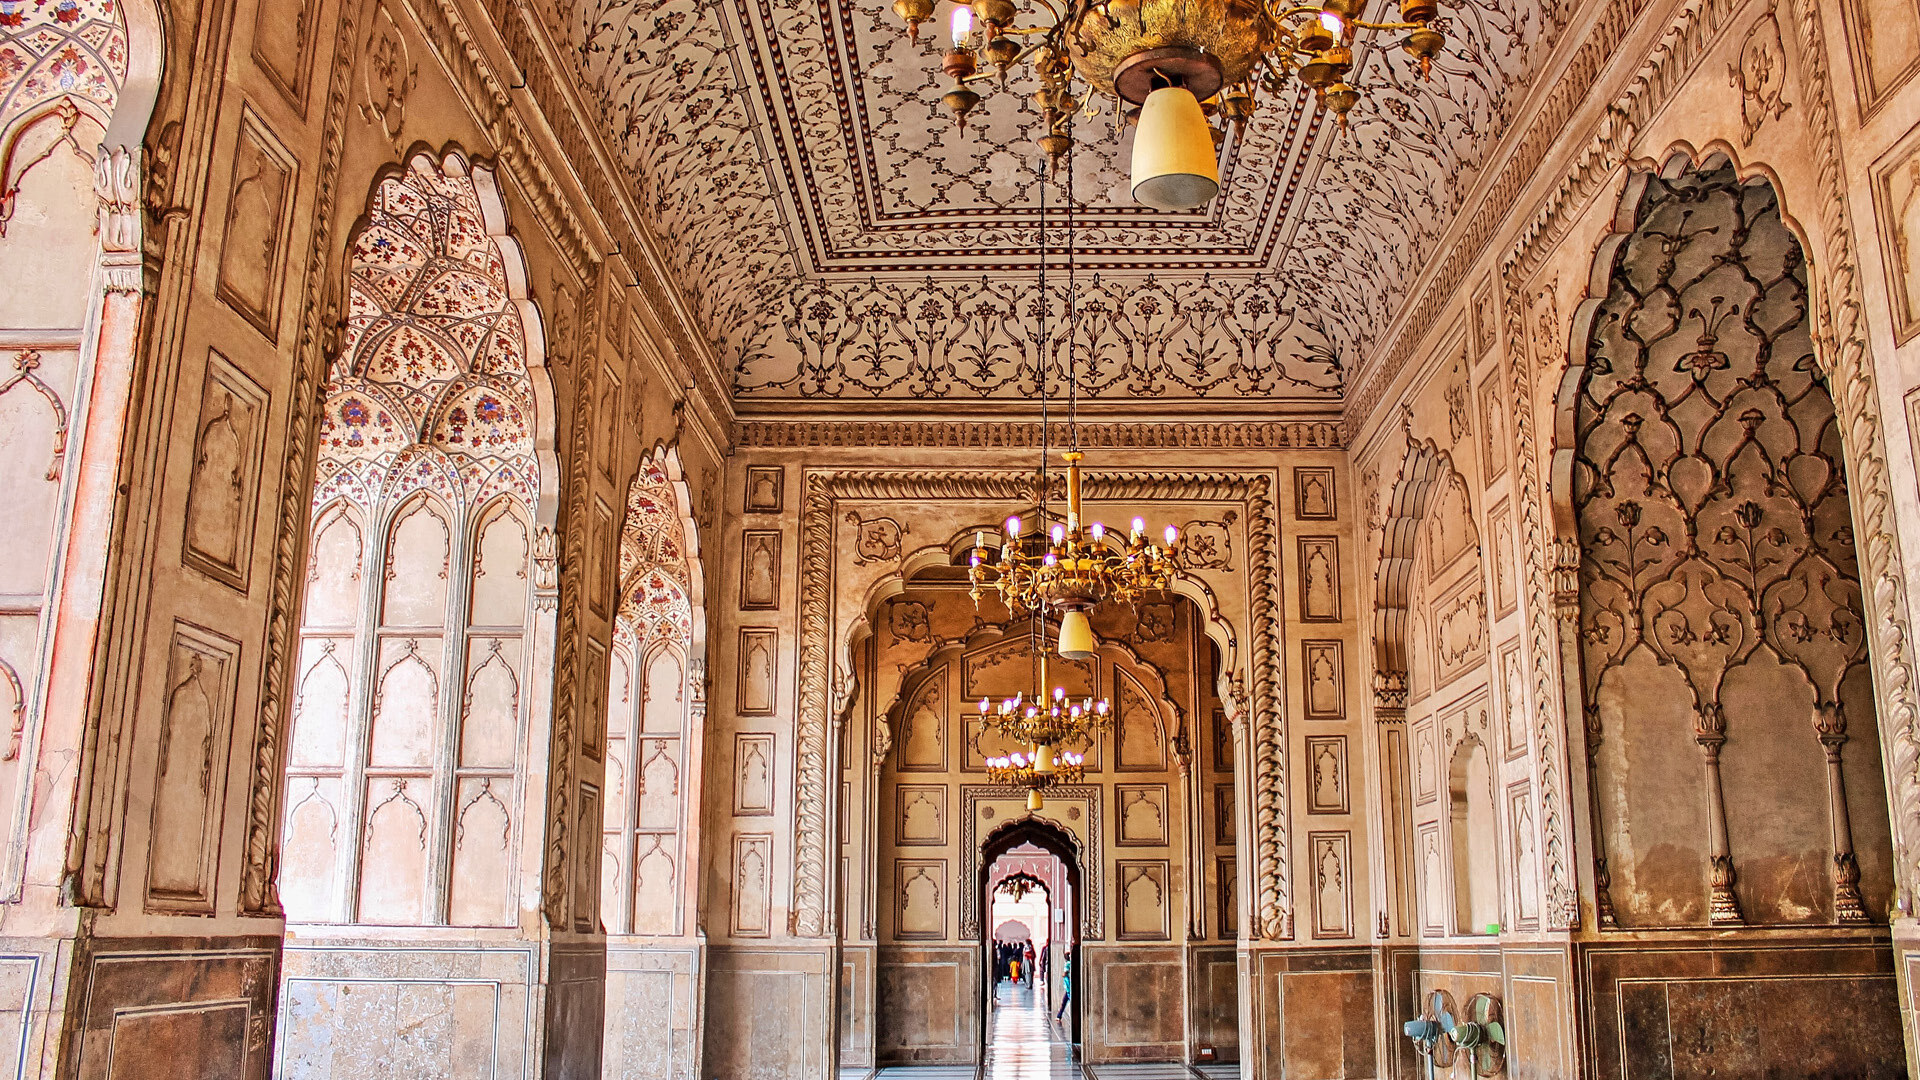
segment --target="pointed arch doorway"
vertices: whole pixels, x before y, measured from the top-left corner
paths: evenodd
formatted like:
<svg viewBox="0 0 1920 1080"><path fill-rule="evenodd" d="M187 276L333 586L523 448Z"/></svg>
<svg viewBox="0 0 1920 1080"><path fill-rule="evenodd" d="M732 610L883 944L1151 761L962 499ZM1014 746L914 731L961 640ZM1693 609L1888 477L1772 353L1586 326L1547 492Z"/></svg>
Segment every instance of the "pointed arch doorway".
<svg viewBox="0 0 1920 1080"><path fill-rule="evenodd" d="M1072 1060L1080 1060L1082 996L1075 987L1069 991L1069 980L1077 981L1079 948L1085 900L1080 848L1068 830L1032 814L1000 826L982 842L977 872L980 936L980 1062L991 1062L997 1043L1020 1040L1022 1053L1044 1052L1038 1043L1049 1039L1065 1043ZM994 917L994 898L1002 883L1019 873L1040 878L1047 898L1045 928L1032 928L1037 951L1043 942L1047 955L1039 964L1044 974L1028 978L1024 986L999 977L1003 972L995 957L1002 921ZM1045 1018L1039 1025L1015 1019L1009 1010L1037 1011ZM1050 864L1056 873L1034 873L1041 863ZM999 1046L1003 1055L1016 1049L1011 1046Z"/></svg>

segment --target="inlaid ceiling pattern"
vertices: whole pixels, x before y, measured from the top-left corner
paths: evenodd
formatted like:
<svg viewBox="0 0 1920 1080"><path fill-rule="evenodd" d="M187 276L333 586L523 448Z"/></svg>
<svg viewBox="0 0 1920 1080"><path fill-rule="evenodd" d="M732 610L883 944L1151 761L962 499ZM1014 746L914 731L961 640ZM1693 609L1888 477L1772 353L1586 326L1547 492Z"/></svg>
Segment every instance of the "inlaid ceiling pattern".
<svg viewBox="0 0 1920 1080"><path fill-rule="evenodd" d="M587 0L561 28L577 51L586 87L600 100L641 202L746 403L829 399L1021 399L1064 377L1066 318L1064 175L1043 188L1033 170L1040 121L1023 74L986 98L962 132L937 100L946 87L932 25L909 42L886 0ZM1451 219L1572 6L1567 0L1460 0L1448 3L1451 48L1425 82L1397 49L1362 58L1367 99L1339 133L1299 87L1274 100L1225 148L1222 196L1200 213L1165 214L1134 205L1126 188L1131 142L1104 96L1080 122L1072 177L1081 352L1081 389L1094 398L1175 400L1225 396L1337 406L1349 370L1364 359ZM1036 345L1040 295L1035 273L1041 200L1049 207L1048 348Z"/></svg>

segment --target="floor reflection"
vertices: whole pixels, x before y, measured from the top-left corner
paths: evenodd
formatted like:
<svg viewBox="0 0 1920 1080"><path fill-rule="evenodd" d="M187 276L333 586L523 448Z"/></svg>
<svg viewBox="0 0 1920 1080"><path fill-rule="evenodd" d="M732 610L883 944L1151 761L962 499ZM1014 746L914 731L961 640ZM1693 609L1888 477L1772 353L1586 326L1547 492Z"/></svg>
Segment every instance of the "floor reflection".
<svg viewBox="0 0 1920 1080"><path fill-rule="evenodd" d="M1234 1080L1238 1075L1237 1066L1204 1066L1197 1069L1174 1063L1085 1066L1073 1060L1072 1049L1062 1022L1055 1020L1046 1006L1044 989L1002 981L996 988L985 1060L980 1066L900 1066L881 1069L876 1073L849 1070L842 1073L842 1080Z"/></svg>

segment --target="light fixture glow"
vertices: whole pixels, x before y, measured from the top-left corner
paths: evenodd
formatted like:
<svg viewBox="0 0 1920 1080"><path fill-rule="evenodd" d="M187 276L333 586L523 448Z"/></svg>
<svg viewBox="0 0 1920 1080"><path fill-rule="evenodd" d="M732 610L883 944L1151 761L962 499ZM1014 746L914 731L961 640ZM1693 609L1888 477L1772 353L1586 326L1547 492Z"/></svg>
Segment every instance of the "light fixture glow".
<svg viewBox="0 0 1920 1080"><path fill-rule="evenodd" d="M950 23L952 43L955 49L964 47L972 29L973 15L971 8L961 4L953 10Z"/></svg>

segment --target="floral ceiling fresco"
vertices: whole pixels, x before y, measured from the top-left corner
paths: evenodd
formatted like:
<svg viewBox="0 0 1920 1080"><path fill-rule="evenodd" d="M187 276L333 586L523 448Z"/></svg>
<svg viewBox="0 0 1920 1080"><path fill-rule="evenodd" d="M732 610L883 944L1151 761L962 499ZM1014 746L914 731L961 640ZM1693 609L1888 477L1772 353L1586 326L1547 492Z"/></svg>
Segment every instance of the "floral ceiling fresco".
<svg viewBox="0 0 1920 1080"><path fill-rule="evenodd" d="M1574 5L1563 0L1461 0L1447 4L1450 47L1426 82L1398 49L1370 51L1360 63L1369 95L1340 132L1297 85L1266 99L1252 123L1224 146L1221 196L1197 213L1165 214L1134 204L1126 188L1132 138L1105 97L1078 121L1072 169L1043 184L1035 172L1040 117L1023 73L986 97L963 132L938 101L946 87L932 26L910 41L885 0L593 0L560 15L590 91L600 98L643 207L722 356L732 363L736 395L747 408L817 400L1018 401L1064 379L1070 308L1077 306L1080 389L1094 399L1175 401L1227 397L1286 406L1338 406L1349 373L1365 360L1445 229ZM1043 200L1052 255L1044 306L1035 274ZM1077 258L1070 305L1064 254L1070 236Z"/></svg>

